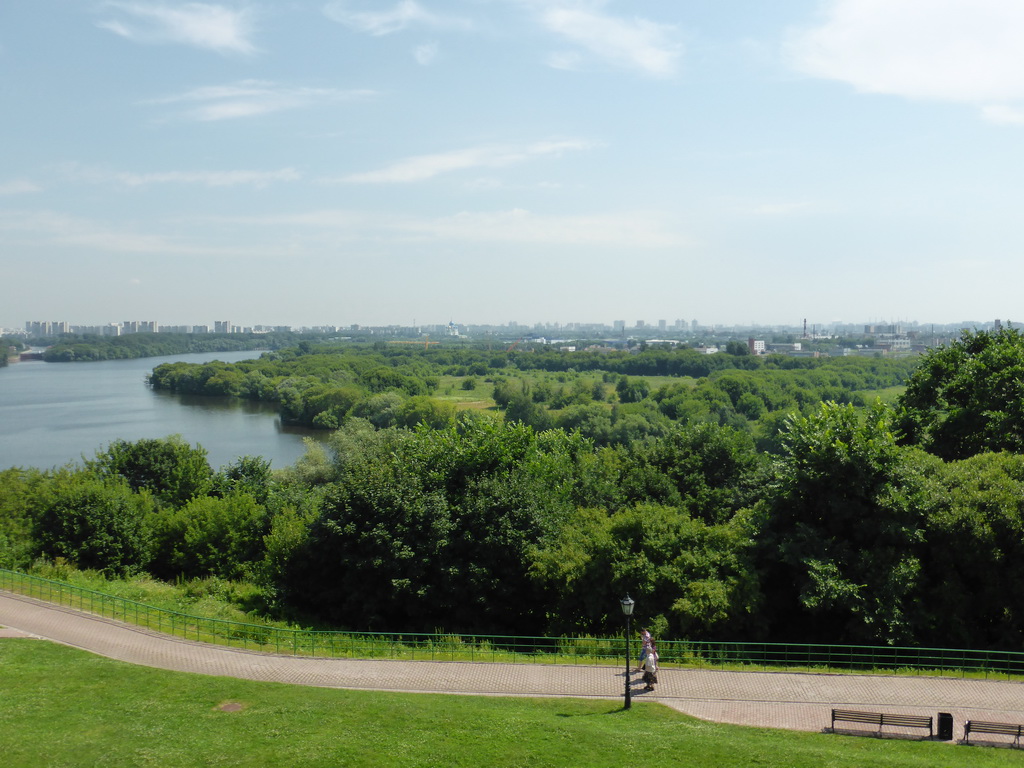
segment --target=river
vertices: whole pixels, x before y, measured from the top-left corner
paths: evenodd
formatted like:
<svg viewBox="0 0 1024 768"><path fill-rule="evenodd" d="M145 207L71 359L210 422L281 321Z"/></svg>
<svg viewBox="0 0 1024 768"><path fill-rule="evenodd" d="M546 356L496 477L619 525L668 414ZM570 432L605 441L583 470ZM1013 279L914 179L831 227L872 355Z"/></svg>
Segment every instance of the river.
<svg viewBox="0 0 1024 768"><path fill-rule="evenodd" d="M215 470L243 455L262 455L277 469L293 464L304 452L303 436L322 437L324 433L281 426L274 404L153 392L144 381L147 374L160 363L180 361L201 363L216 359L231 362L258 357L259 351L196 354L81 363L16 362L0 370L0 469L13 466L49 468L91 457L115 439L137 440L179 434L192 445L198 444L207 450L210 463Z"/></svg>

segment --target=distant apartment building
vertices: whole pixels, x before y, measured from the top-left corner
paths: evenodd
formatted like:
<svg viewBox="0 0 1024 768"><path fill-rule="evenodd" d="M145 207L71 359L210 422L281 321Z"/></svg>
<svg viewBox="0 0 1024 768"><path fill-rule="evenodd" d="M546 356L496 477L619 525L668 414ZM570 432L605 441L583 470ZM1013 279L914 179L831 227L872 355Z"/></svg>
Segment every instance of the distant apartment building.
<svg viewBox="0 0 1024 768"><path fill-rule="evenodd" d="M108 337L121 335L121 325L117 323L107 323L109 324L94 326L71 326L71 333L82 335L95 335Z"/></svg>
<svg viewBox="0 0 1024 768"><path fill-rule="evenodd" d="M31 336L52 336L71 332L70 325L67 321L28 321L25 326L26 332Z"/></svg>
<svg viewBox="0 0 1024 768"><path fill-rule="evenodd" d="M124 321L121 325L121 333L125 335L127 334L148 333L159 333L159 324L155 321Z"/></svg>
<svg viewBox="0 0 1024 768"><path fill-rule="evenodd" d="M764 355L766 352L766 342L763 340L759 340L752 338L748 338L748 349L750 354L755 355Z"/></svg>
<svg viewBox="0 0 1024 768"><path fill-rule="evenodd" d="M911 347L911 340L906 335L888 334L876 334L874 345L875 349L892 352L901 351L909 351Z"/></svg>
<svg viewBox="0 0 1024 768"><path fill-rule="evenodd" d="M291 326L279 326L257 325L252 327L252 332L255 333L262 334L275 332L280 333L287 333L292 331Z"/></svg>
<svg viewBox="0 0 1024 768"><path fill-rule="evenodd" d="M214 333L227 334L232 332L232 327L230 321L214 321Z"/></svg>
<svg viewBox="0 0 1024 768"><path fill-rule="evenodd" d="M881 334L892 335L902 335L902 327L898 324L881 324L877 325L864 325L864 334L870 336L883 335Z"/></svg>
<svg viewBox="0 0 1024 768"><path fill-rule="evenodd" d="M613 328L616 333L624 333L625 329L625 320L614 320L613 323Z"/></svg>

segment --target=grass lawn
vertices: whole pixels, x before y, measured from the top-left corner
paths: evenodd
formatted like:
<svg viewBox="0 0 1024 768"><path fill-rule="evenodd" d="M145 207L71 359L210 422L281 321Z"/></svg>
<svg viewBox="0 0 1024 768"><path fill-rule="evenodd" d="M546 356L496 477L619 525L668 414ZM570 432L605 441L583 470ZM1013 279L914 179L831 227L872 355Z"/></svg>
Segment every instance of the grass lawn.
<svg viewBox="0 0 1024 768"><path fill-rule="evenodd" d="M627 713L615 702L573 699L521 699L358 692L312 688L167 672L128 665L51 643L22 639L0 639L0 762L7 768L57 766L492 766L616 766L636 764L714 768L775 766L791 768L857 768L915 766L931 768L1021 765L1021 753L1011 750L779 731L712 724L688 718L656 704L639 702Z"/></svg>
<svg viewBox="0 0 1024 768"><path fill-rule="evenodd" d="M876 398L880 398L882 402L890 405L894 403L899 396L903 394L906 389L905 385L901 385L874 390L868 390L861 392L866 402L871 403Z"/></svg>
<svg viewBox="0 0 1024 768"><path fill-rule="evenodd" d="M498 408L492 396L494 384L485 380L484 376L440 376L440 382L438 388L431 396L439 400L453 403L459 409L485 410ZM464 381L470 380L475 384L474 388L467 390L462 387Z"/></svg>

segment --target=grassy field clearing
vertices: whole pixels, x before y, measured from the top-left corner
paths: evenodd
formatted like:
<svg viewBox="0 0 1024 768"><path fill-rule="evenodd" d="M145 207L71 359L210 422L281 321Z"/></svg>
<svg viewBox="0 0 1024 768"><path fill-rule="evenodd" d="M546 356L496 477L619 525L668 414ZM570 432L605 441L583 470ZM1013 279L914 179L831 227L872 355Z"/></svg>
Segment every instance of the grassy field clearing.
<svg viewBox="0 0 1024 768"><path fill-rule="evenodd" d="M616 702L569 699L515 699L341 691L183 674L136 667L38 640L0 639L0 753L7 768L43 766L460 766L513 768L517 766L620 766L638 763L695 768L785 767L790 768L956 768L1021 765L1018 751L737 727L696 721L656 704L639 702L628 713Z"/></svg>
<svg viewBox="0 0 1024 768"><path fill-rule="evenodd" d="M896 399L907 389L903 385L873 390L868 390L862 393L866 402L871 402L876 398L887 404L891 405L895 403Z"/></svg>

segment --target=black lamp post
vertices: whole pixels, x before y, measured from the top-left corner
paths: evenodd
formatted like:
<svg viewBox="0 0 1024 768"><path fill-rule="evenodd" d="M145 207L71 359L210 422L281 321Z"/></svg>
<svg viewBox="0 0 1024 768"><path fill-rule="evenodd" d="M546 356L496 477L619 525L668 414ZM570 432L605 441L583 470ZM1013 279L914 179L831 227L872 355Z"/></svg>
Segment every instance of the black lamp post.
<svg viewBox="0 0 1024 768"><path fill-rule="evenodd" d="M622 611L626 618L626 633L625 637L626 645L625 690L624 709L629 709L631 705L630 655L629 651L630 647L630 618L633 612L635 602L628 595L621 600Z"/></svg>

